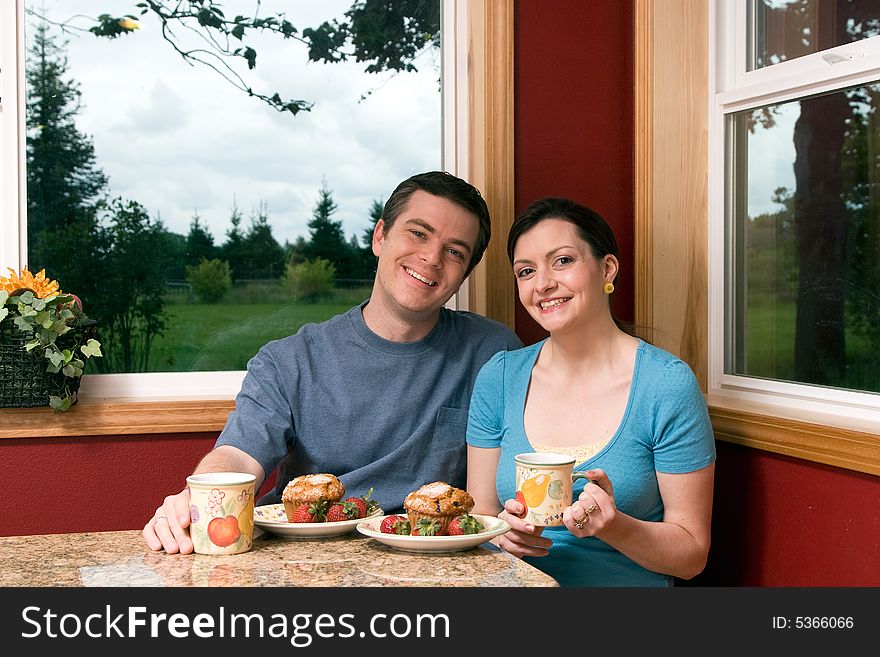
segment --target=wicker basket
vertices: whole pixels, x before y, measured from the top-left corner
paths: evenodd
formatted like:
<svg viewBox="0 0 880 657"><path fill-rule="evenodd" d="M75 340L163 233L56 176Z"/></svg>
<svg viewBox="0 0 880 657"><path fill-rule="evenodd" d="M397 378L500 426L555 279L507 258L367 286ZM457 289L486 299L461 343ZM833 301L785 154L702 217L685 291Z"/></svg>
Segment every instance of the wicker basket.
<svg viewBox="0 0 880 657"><path fill-rule="evenodd" d="M12 318L7 317L0 324L0 408L49 406L49 396L64 397L69 392L73 397L75 403L81 379L68 377L59 372L51 373L46 371L47 361L43 358L24 350L24 345L32 338L29 334L19 331ZM59 337L57 341L58 348L74 350L95 336L97 324L94 320L85 320L82 325Z"/></svg>

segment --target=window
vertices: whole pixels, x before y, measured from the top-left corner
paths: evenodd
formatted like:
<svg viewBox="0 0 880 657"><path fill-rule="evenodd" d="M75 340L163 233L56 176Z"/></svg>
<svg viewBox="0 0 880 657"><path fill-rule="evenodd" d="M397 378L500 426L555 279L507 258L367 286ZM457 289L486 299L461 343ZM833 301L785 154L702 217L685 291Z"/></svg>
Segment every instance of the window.
<svg viewBox="0 0 880 657"><path fill-rule="evenodd" d="M880 106L880 10L874 2L752 0L740 3L716 2L714 6L715 66L710 125L710 330L709 355L710 393L823 414L842 426L880 423L880 233Z"/></svg>
<svg viewBox="0 0 880 657"><path fill-rule="evenodd" d="M314 70L326 69L328 79L296 78L303 85L292 90L303 95L350 84L350 96L364 95L365 101L333 108L317 96L313 111L292 117L272 110L236 90L202 66L195 74L161 39L148 46L149 58L135 48L135 36L104 40L87 33L75 52L55 51L53 58L66 58L72 79L88 78L91 97L83 84L78 126L87 142L93 138L95 167L88 173L107 176L109 193L103 218L124 212L153 227L162 220L151 256L181 249L193 257L202 237L214 238L204 258L220 260L238 216L240 234L269 235L285 254L275 267L234 269L223 303L199 298L216 292L217 270L206 271L207 289L200 293L186 266L197 268L199 262L170 261L162 278L162 301L170 311L166 338L155 338L148 361L135 366L122 358L111 372L142 371L147 374L91 374L84 379L81 396L165 397L178 395L231 396L239 389L244 363L264 341L291 333L301 321L319 321L366 298L368 286L347 279L335 293L336 304L302 318L285 317L284 286L278 280L321 201L336 202L346 245L360 240L370 225L370 208L400 180L416 171L441 167L467 177L463 118L467 116L464 40L455 36L464 27L465 2L442 2L443 49L427 49L419 63L420 72L353 78L351 69L363 70L363 64L309 64ZM93 17L110 10L104 0L65 2L20 0L0 6L0 72L3 108L0 118L2 205L0 209L0 265L17 269L41 249L37 212L26 225L23 209L29 202L25 153L41 126L27 118L26 102L34 97L24 55L41 39L57 37L57 46L64 42L56 26L78 12ZM300 28L340 17L352 2L292 4L237 0L221 4L228 17L260 6L263 17L282 10ZM290 71L267 45L255 72L278 84ZM255 323L264 329L247 340L224 344L223 336L239 335ZM103 282L111 296L128 294L125 279ZM51 20L41 38L31 8ZM182 89L170 83L182 71L189 75ZM270 304L246 303L256 296L268 297ZM94 271L93 263L83 262L84 278ZM158 145L145 146L149 135L159 135ZM211 170L218 161L227 164L222 174ZM372 138L374 151L368 153L363 136ZM300 142L290 138L291 128L302 133ZM236 305L238 316L230 317L226 305ZM453 303L465 308L466 293ZM44 258L50 276L53 256ZM197 132L215 120L216 124L205 133ZM366 279L362 274L335 278ZM252 158L254 150L264 155L259 161ZM443 69L442 105L439 80Z"/></svg>

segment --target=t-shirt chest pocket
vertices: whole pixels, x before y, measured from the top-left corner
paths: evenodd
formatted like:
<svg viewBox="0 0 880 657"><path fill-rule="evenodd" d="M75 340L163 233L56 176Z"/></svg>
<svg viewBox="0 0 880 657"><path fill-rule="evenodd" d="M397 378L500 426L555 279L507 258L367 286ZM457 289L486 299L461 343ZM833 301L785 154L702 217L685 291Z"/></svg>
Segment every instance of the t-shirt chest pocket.
<svg viewBox="0 0 880 657"><path fill-rule="evenodd" d="M465 444L468 414L466 409L456 408L444 406L439 409L434 429L433 441L437 446L441 445L452 448L463 448Z"/></svg>

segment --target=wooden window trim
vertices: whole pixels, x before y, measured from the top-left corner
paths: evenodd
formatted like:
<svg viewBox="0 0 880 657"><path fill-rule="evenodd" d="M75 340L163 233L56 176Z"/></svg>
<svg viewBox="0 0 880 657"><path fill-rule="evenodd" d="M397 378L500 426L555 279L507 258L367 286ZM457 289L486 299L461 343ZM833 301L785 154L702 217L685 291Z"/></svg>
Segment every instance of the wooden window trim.
<svg viewBox="0 0 880 657"><path fill-rule="evenodd" d="M636 285L635 324L652 328L651 340L689 363L706 392L708 375L708 285L707 256L708 202L708 123L709 1L677 0L661 3L648 0L635 0L635 125L636 192L635 205ZM880 440L874 431L847 429L807 417L785 417L777 410L748 402L706 397L717 440L880 476ZM664 178L672 172L677 177L674 184Z"/></svg>
<svg viewBox="0 0 880 657"><path fill-rule="evenodd" d="M505 240L514 212L513 51L514 29L514 0L473 0L468 3L467 57L470 75L468 133L469 180L484 192L493 220L493 237L482 261L470 277L469 297L472 310L514 327L515 297L505 249ZM233 399L135 401L122 399L100 399L80 402L64 413L56 413L47 408L17 409L0 409L0 438L33 438L108 435L156 434L221 431L234 404Z"/></svg>

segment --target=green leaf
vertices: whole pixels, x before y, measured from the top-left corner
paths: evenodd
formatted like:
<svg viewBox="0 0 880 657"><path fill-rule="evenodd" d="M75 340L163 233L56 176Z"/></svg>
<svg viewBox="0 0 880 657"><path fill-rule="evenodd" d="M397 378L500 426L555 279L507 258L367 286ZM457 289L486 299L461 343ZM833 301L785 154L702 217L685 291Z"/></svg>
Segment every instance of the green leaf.
<svg viewBox="0 0 880 657"><path fill-rule="evenodd" d="M29 290L19 296L19 303L23 303L29 305L33 303L35 295Z"/></svg>
<svg viewBox="0 0 880 657"><path fill-rule="evenodd" d="M245 48L244 58L247 60L249 69L254 69L256 64L255 60L257 55L256 51L249 47Z"/></svg>
<svg viewBox="0 0 880 657"><path fill-rule="evenodd" d="M25 350L28 352L32 351L32 350L40 345L40 341L39 339L35 339L28 342L24 345Z"/></svg>
<svg viewBox="0 0 880 657"><path fill-rule="evenodd" d="M64 356L56 350L50 352L47 348L46 358L50 361L51 365L56 368L53 370L46 370L49 371L57 372L60 368L65 362Z"/></svg>
<svg viewBox="0 0 880 657"><path fill-rule="evenodd" d="M80 346L80 351L87 357L102 357L103 355L100 348L100 344L97 340L93 339L89 339L85 345Z"/></svg>
<svg viewBox="0 0 880 657"><path fill-rule="evenodd" d="M73 403L74 399L72 395L65 396L67 397L50 396L49 400L49 404L52 409L56 411L67 411Z"/></svg>
<svg viewBox="0 0 880 657"><path fill-rule="evenodd" d="M7 317L9 310L4 307L0 307L0 321L1 321ZM6 294L5 290L4 292L3 290L2 294Z"/></svg>
<svg viewBox="0 0 880 657"><path fill-rule="evenodd" d="M8 300L9 294L6 290L0 290L0 306L5 305L6 301Z"/></svg>
<svg viewBox="0 0 880 657"><path fill-rule="evenodd" d="M31 304L34 309L38 311L43 311L47 306L47 299L34 299L32 304Z"/></svg>

